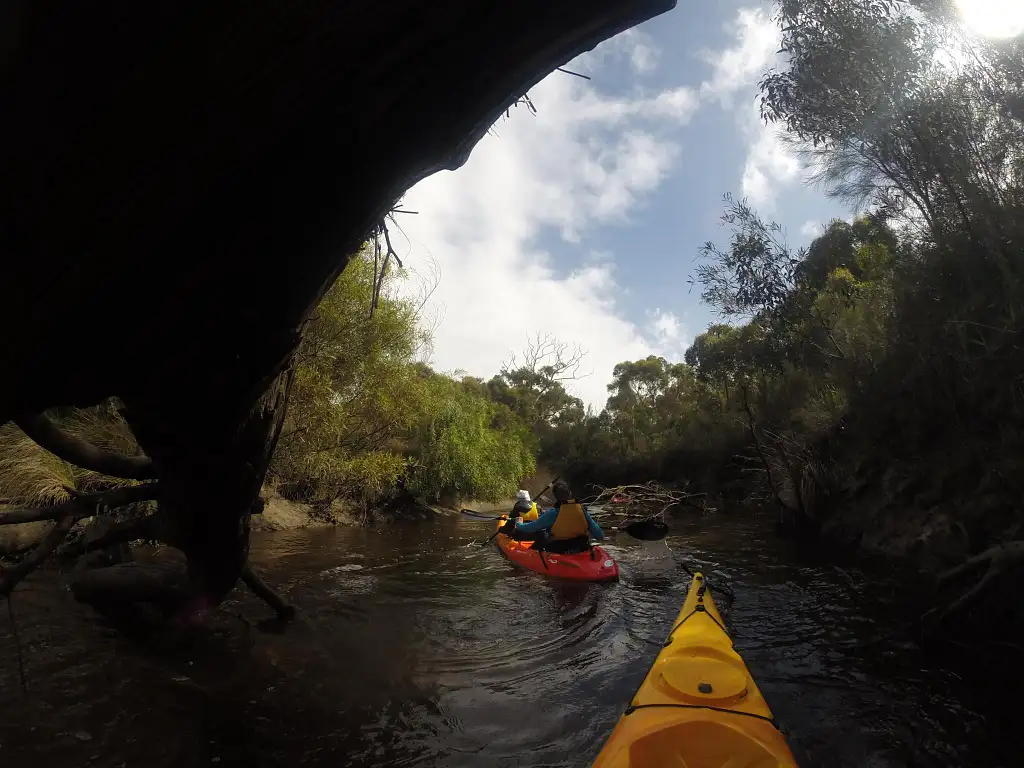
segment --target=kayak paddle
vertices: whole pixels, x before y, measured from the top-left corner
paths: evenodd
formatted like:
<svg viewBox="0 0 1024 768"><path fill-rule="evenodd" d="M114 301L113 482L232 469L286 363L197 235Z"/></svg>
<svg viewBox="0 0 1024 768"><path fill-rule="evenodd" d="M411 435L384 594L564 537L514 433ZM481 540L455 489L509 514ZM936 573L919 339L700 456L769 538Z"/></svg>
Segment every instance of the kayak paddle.
<svg viewBox="0 0 1024 768"><path fill-rule="evenodd" d="M460 513L468 517L475 519L487 521L493 521L501 519L505 515L495 516L486 515L463 507L460 511Z"/></svg>
<svg viewBox="0 0 1024 768"><path fill-rule="evenodd" d="M669 528L664 521L652 518L634 521L625 525L620 525L616 529L642 541L655 541L663 539L667 536ZM494 516L487 516L468 509L461 509L462 514L473 519L485 521L495 521L503 519L508 515ZM482 544L487 544L496 537L496 533ZM594 519L600 519L598 514Z"/></svg>

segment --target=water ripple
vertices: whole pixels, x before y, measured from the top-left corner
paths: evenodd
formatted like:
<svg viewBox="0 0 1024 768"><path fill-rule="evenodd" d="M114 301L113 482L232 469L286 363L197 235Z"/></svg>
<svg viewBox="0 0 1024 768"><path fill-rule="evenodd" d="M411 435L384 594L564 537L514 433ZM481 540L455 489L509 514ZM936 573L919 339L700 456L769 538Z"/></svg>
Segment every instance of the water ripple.
<svg viewBox="0 0 1024 768"><path fill-rule="evenodd" d="M0 665L0 699L13 716L0 723L0 749L6 761L56 766L209 766L215 757L222 765L273 766L588 766L652 662L686 593L688 568L705 570L712 586L728 586L737 596L725 620L804 768L926 768L1020 764L1015 742L970 683L972 675L932 666L905 630L904 574L809 557L772 536L766 523L719 517L678 524L668 542L642 543L615 537L606 548L621 563L622 579L613 585L564 584L518 569L481 541L493 532L492 524L455 521L370 530L303 531L255 536L252 556L267 578L300 607L301 619L281 634L259 634L231 616L264 616L266 608L241 591L230 599L221 621L172 652L149 652L123 641L80 608L78 623L67 624L68 606L38 611L20 623L34 701L31 717L19 698L16 667ZM16 603L45 600L29 589L18 592ZM1 631L0 644L12 659L11 638Z"/></svg>

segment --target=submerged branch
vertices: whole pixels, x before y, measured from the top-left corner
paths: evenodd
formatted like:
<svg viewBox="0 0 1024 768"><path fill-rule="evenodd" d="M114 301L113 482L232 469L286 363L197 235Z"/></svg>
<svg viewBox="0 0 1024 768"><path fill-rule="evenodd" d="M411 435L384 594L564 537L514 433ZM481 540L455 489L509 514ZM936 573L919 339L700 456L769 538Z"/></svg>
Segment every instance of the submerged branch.
<svg viewBox="0 0 1024 768"><path fill-rule="evenodd" d="M246 565L241 572L240 579L254 594L265 601L277 613L278 619L289 620L295 616L295 608L288 603L253 571L252 566Z"/></svg>

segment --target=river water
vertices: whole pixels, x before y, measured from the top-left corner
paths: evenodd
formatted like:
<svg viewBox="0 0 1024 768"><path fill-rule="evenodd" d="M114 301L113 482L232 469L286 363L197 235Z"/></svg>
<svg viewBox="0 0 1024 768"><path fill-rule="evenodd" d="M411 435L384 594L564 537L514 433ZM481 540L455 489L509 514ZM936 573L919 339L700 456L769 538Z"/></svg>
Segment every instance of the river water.
<svg viewBox="0 0 1024 768"><path fill-rule="evenodd" d="M515 569L493 548L472 545L492 532L492 524L449 519L377 529L308 530L255 536L252 557L268 581L281 588L298 607L302 616L286 629L258 623L268 609L240 590L206 626L176 638L141 644L122 637L43 578L18 591L13 599L27 692L22 691L10 618L0 615L0 765L141 767L178 766L587 766L648 669L686 593L688 565L731 587L736 599L726 615L736 641L803 767L870 768L1024 765L1001 703L986 698L1002 681L971 679L972 662L940 665L924 654L906 628L917 606L910 601L912 576L888 566L837 565L819 552L810 555L775 537L763 520L716 517L676 525L666 542L642 544L617 533L606 546L623 569L619 584L568 585Z"/></svg>

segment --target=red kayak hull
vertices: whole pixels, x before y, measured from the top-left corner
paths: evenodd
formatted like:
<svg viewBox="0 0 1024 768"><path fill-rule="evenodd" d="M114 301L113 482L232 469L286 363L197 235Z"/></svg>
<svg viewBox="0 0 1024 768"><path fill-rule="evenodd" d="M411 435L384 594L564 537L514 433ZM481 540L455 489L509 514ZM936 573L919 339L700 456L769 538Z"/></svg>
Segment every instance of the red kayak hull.
<svg viewBox="0 0 1024 768"><path fill-rule="evenodd" d="M614 581L619 578L619 566L601 547L595 545L591 552L575 554L559 554L544 552L542 558L540 553L532 548L532 542L522 542L511 539L503 534L498 534L495 540L499 549L505 557L515 564L544 575L565 580L584 582L605 582Z"/></svg>

